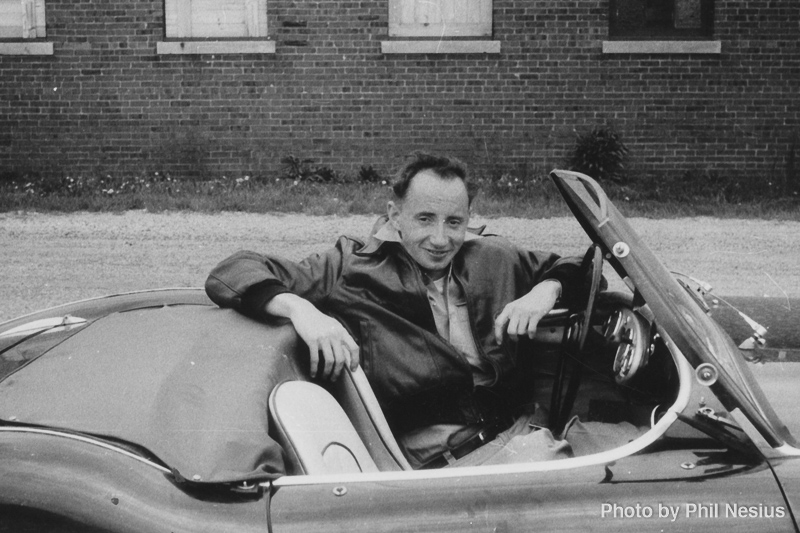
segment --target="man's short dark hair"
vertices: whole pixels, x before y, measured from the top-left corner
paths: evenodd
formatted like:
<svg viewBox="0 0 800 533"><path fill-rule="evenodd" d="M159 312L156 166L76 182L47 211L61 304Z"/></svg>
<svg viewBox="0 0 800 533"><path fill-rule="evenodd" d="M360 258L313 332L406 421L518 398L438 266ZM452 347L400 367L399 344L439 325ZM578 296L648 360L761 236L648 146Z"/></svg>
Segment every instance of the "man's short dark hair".
<svg viewBox="0 0 800 533"><path fill-rule="evenodd" d="M470 205L477 192L469 180L466 164L454 157L433 154L422 152L416 152L412 158L398 173L392 187L395 197L402 201L406 195L412 179L419 173L426 170L431 170L444 179L461 179L467 190L469 203Z"/></svg>

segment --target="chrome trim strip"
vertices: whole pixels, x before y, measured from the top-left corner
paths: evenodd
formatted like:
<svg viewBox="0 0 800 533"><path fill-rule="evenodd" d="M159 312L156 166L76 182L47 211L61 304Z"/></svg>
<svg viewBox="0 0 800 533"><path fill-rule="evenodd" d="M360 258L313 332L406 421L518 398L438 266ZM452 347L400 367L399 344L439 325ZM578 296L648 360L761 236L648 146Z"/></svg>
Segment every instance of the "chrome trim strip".
<svg viewBox="0 0 800 533"><path fill-rule="evenodd" d="M87 324L87 320L83 318L69 315L61 317L54 317L37 320L16 327L0 333L0 339L14 337L24 337L40 333L51 333L64 331L76 328Z"/></svg>
<svg viewBox="0 0 800 533"><path fill-rule="evenodd" d="M0 427L0 432L29 433L39 434L65 438L100 447L104 449L118 453L154 468L166 474L172 474L171 470L165 467L133 453L103 441L89 437L62 432L55 430L37 428L19 427Z"/></svg>
<svg viewBox="0 0 800 533"><path fill-rule="evenodd" d="M167 287L163 288L138 290L120 293L115 293L94 297L78 300L39 310L34 311L30 313L21 316L15 317L0 323L0 329L6 324L15 321L23 319L30 316L46 313L57 310L64 307L112 298L121 296L125 296L139 294L154 293L170 291L203 291L203 287Z"/></svg>

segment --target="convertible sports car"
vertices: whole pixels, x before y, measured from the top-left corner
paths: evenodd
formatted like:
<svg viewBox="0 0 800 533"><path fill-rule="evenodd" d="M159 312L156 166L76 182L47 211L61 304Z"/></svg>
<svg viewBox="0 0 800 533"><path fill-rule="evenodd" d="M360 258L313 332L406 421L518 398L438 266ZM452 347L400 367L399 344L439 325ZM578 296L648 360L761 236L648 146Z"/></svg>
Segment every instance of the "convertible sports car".
<svg viewBox="0 0 800 533"><path fill-rule="evenodd" d="M594 244L585 255L586 298L578 308L557 310L545 319L518 368L537 401L548 407L554 434L577 414L581 420L628 424L643 429L636 439L608 448L576 449L574 458L496 466L452 466L434 470L411 470L398 446L362 371L349 372L332 385L308 379L308 356L288 323L263 324L212 305L201 289L168 289L118 295L61 306L0 324L0 531L236 532L391 531L799 531L796 516L800 509L800 416L793 410L800 400L796 303L787 300L774 311L745 312L746 302L715 298L706 283L665 269L592 179L574 172L554 171L551 177ZM603 265L607 274L625 290L601 291Z"/></svg>

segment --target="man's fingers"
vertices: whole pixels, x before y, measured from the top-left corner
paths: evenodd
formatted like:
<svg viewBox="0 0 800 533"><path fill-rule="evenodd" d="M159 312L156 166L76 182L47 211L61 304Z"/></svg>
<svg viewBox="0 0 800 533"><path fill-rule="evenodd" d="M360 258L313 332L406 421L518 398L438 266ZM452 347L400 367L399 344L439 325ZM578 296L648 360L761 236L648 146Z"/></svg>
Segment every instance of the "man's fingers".
<svg viewBox="0 0 800 533"><path fill-rule="evenodd" d="M346 345L349 350L350 360L349 362L351 371L355 371L358 367L360 363L360 349L356 342L348 335L346 338Z"/></svg>
<svg viewBox="0 0 800 533"><path fill-rule="evenodd" d="M511 339L517 340L519 336L527 335L529 338L533 339L535 335L540 317L538 313L530 314L524 314L519 311L503 312L495 322L495 335L499 342L502 340L503 331L506 330ZM500 321L502 317L506 323Z"/></svg>
<svg viewBox="0 0 800 533"><path fill-rule="evenodd" d="M538 325L539 317L535 315L529 319L527 329L527 334L529 339L533 339L535 335Z"/></svg>
<svg viewBox="0 0 800 533"><path fill-rule="evenodd" d="M330 377L332 381L336 381L339 377L344 366L345 362L349 361L349 353L345 346L338 342L333 342L333 352L334 360L332 370Z"/></svg>
<svg viewBox="0 0 800 533"><path fill-rule="evenodd" d="M310 374L312 378L330 379L337 380L346 364L352 371L356 370L360 362L358 345L343 326L336 320L321 314L323 319L315 321L298 323L295 328L299 335L306 343L309 348L310 356ZM322 358L322 363L320 366L320 358Z"/></svg>
<svg viewBox="0 0 800 533"><path fill-rule="evenodd" d="M502 343L503 339L503 334L506 324L508 320L508 309L507 305L496 319L495 318L494 332L496 339L498 345Z"/></svg>
<svg viewBox="0 0 800 533"><path fill-rule="evenodd" d="M319 363L319 345L315 342L309 343L310 365L310 374L313 379L316 375Z"/></svg>
<svg viewBox="0 0 800 533"><path fill-rule="evenodd" d="M327 341L323 341L321 348L324 363L323 368L323 373L321 377L324 379L328 379L330 376L333 368L334 362L334 355L332 350L330 341L325 340Z"/></svg>
<svg viewBox="0 0 800 533"><path fill-rule="evenodd" d="M507 332L508 330L509 337L516 342L520 327L519 318L516 314L512 314L509 318Z"/></svg>

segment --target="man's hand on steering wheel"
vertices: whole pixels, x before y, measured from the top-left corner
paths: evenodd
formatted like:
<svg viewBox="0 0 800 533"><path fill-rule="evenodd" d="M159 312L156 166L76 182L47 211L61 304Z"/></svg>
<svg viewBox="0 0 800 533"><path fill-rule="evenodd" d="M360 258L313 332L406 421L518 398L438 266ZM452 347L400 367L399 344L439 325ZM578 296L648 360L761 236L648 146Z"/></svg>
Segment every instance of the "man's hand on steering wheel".
<svg viewBox="0 0 800 533"><path fill-rule="evenodd" d="M520 336L525 335L532 339L535 335L538 323L544 316L552 310L561 293L561 284L556 280L549 279L541 282L533 287L531 291L522 297L507 304L495 320L494 329L497 344L501 344L504 337L504 332L507 332L510 338L516 341Z"/></svg>

